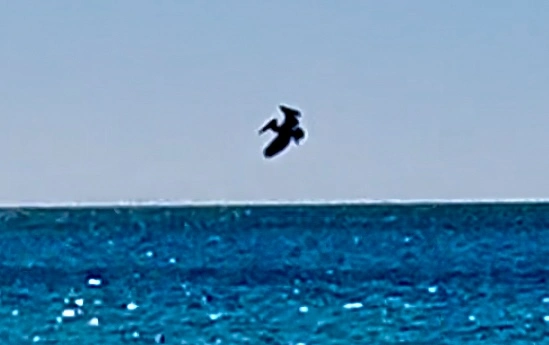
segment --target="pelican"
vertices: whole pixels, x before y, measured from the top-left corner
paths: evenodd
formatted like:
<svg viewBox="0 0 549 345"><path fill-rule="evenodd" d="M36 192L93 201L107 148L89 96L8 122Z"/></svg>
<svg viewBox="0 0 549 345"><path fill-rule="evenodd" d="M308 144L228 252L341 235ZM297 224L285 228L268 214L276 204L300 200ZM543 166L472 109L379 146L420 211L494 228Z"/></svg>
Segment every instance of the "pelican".
<svg viewBox="0 0 549 345"><path fill-rule="evenodd" d="M299 125L299 117L301 117L301 113L299 110L291 108L285 105L279 105L279 109L284 115L284 120L281 125L278 125L277 120L273 118L262 127L259 131L259 135L261 135L269 130L277 134L277 135L265 149L264 148L263 154L265 158L272 158L284 150L290 143L292 139L298 146L301 140L305 138L305 132Z"/></svg>

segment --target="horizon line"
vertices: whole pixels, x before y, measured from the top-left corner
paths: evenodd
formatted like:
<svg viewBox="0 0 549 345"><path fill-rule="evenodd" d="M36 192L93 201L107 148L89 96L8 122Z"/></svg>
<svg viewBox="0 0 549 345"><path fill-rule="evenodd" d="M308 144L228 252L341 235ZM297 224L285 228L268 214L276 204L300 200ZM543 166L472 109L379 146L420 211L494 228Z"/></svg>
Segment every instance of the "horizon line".
<svg viewBox="0 0 549 345"><path fill-rule="evenodd" d="M220 207L229 206L246 206L250 207L257 206L322 206L326 205L335 206L339 205L343 206L348 205L386 205L390 204L397 205L446 204L477 204L496 203L500 204L525 203L549 203L549 198L493 198L447 199L435 198L429 199L424 199L310 199L287 199L271 200L267 199L259 200L208 200L204 201L184 200L130 200L108 201L75 201L53 202L22 202L18 203L0 202L0 209L21 208L94 208L117 207L186 207L216 206Z"/></svg>

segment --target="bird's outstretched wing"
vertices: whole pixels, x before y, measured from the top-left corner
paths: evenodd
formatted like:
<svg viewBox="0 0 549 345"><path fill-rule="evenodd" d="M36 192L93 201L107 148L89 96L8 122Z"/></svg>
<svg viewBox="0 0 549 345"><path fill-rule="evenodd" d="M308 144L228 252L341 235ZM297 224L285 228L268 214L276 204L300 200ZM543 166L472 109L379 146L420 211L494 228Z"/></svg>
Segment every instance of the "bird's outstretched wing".
<svg viewBox="0 0 549 345"><path fill-rule="evenodd" d="M260 135L267 131L267 130L271 130L275 132L277 131L278 127L276 119L272 119L267 123L258 131Z"/></svg>
<svg viewBox="0 0 549 345"><path fill-rule="evenodd" d="M285 117L289 117L289 116L293 117L297 117L301 116L301 112L299 110L291 108L287 106L283 105L279 105L279 109L280 109L283 114L284 112Z"/></svg>

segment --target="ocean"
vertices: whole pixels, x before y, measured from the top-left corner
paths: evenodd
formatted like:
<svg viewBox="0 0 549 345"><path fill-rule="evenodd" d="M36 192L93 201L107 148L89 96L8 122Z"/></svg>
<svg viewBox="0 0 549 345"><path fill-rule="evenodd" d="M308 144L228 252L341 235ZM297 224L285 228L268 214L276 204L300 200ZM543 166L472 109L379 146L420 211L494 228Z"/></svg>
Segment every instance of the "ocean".
<svg viewBox="0 0 549 345"><path fill-rule="evenodd" d="M0 344L228 344L283 344L288 345L361 344L549 344L549 203L423 203L414 204L296 205L38 207L0 209Z"/></svg>

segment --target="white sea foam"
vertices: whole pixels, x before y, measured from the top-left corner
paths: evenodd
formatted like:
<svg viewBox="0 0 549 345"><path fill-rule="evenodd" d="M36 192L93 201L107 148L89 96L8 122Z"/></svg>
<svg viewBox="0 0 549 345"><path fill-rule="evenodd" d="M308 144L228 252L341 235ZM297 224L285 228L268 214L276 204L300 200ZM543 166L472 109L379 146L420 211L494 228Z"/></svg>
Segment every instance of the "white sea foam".
<svg viewBox="0 0 549 345"><path fill-rule="evenodd" d="M477 199L337 199L305 199L251 200L210 200L206 201L184 200L132 200L104 201L100 202L94 201L41 202L0 203L0 208L91 208L134 207L159 207L196 206L280 206L287 205L294 206L351 205L374 205L401 204L405 205L422 204L452 204L503 203L549 203L549 198L482 199Z"/></svg>

